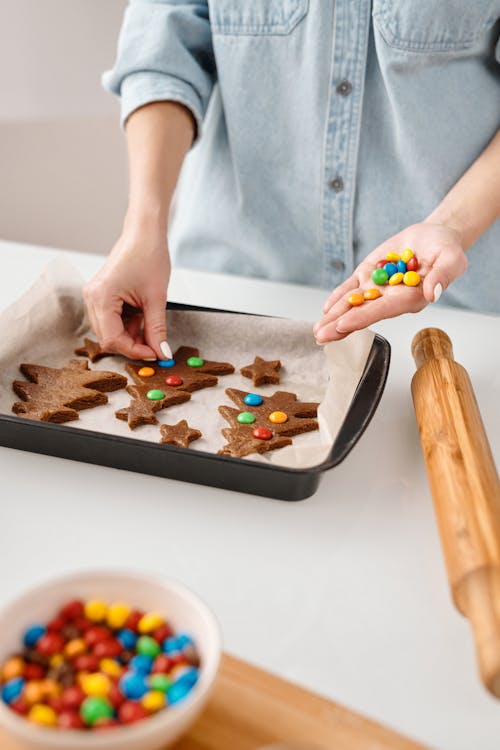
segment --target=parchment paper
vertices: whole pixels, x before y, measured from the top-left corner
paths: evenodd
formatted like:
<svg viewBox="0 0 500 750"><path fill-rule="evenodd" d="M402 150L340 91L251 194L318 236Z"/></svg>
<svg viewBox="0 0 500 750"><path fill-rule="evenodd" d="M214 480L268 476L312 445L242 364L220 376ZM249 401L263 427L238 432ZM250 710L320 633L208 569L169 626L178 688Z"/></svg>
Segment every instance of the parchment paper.
<svg viewBox="0 0 500 750"><path fill-rule="evenodd" d="M270 395L277 390L292 391L303 401L320 401L318 415L320 430L295 437L291 446L246 458L288 467L303 468L320 464L328 454L346 414L365 365L374 337L372 331L360 331L341 341L319 348L311 334L312 323L237 314L188 311L167 311L168 341L173 351L181 345L198 347L201 356L209 360L226 361L235 365L235 374L220 377L218 386L194 392L189 402L161 410L157 414L160 423L174 424L185 417L190 426L201 430L203 437L192 444L190 450L217 452L225 442L220 431L228 425L216 408L222 404L234 405L224 392L229 387ZM0 412L10 414L13 403L19 400L12 389L12 382L23 378L18 365L25 363L59 367L75 356L73 352L85 336L96 339L89 327L81 294L83 281L73 267L65 261L57 260L52 262L31 289L0 316ZM127 423L116 419L114 411L129 404L130 398L124 389L108 394L109 404L80 412L80 419L66 423L74 427L156 442L160 440L160 425L146 425L131 431ZM269 359L281 359L281 384L254 388L250 379L241 376L239 368L252 362L256 355ZM90 364L90 368L125 373L125 357L111 356Z"/></svg>

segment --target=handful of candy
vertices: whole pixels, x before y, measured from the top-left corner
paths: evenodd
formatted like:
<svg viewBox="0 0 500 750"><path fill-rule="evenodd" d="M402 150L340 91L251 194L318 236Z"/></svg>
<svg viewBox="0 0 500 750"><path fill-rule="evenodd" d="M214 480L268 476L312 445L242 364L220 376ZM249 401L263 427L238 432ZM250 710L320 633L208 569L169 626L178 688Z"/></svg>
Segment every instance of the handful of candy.
<svg viewBox="0 0 500 750"><path fill-rule="evenodd" d="M14 711L39 725L64 729L105 729L141 720L186 698L198 680L200 661L193 639L186 633L175 633L161 613L138 611L124 602L106 603L95 598L86 602L76 599L66 603L48 623L34 623L23 634L19 652L8 658L0 667L1 699Z"/></svg>
<svg viewBox="0 0 500 750"><path fill-rule="evenodd" d="M411 249L407 248L401 254L391 251L387 253L385 258L377 262L376 266L371 275L372 281L379 287L388 284L391 286L402 284L413 287L420 285L421 278L418 272L419 262L417 258L413 253ZM381 292L379 288L369 288L362 293L358 292L352 293L348 296L347 300L351 306L358 306L367 301L376 299L381 296Z"/></svg>

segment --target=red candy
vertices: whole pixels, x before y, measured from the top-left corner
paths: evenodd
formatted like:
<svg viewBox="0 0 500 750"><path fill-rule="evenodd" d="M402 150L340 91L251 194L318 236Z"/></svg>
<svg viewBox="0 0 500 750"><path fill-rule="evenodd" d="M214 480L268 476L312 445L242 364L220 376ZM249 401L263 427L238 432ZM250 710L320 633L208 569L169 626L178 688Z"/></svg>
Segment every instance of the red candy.
<svg viewBox="0 0 500 750"><path fill-rule="evenodd" d="M37 680L42 680L45 676L45 671L40 665L32 663L26 663L24 669L23 676L26 681Z"/></svg>
<svg viewBox="0 0 500 750"><path fill-rule="evenodd" d="M60 615L67 620L72 620L73 622L78 618L82 617L84 612L84 605L82 601L76 599L70 601L62 607L60 611Z"/></svg>
<svg viewBox="0 0 500 750"><path fill-rule="evenodd" d="M101 626L95 626L88 629L84 635L84 639L88 646L92 647L101 642L110 639L111 633L108 628Z"/></svg>
<svg viewBox="0 0 500 750"><path fill-rule="evenodd" d="M94 623L85 617L83 616L75 619L73 624L83 633L84 633L91 628L95 627Z"/></svg>
<svg viewBox="0 0 500 750"><path fill-rule="evenodd" d="M121 692L116 683L113 683L107 696L108 699L115 710L119 709L120 706L124 703L125 699L124 695Z"/></svg>
<svg viewBox="0 0 500 750"><path fill-rule="evenodd" d="M83 671L94 672L98 671L99 665L99 658L93 654L82 654L73 661L74 668L78 671Z"/></svg>
<svg viewBox="0 0 500 750"><path fill-rule="evenodd" d="M99 659L104 658L113 658L118 656L123 652L123 648L119 641L113 638L108 638L105 640L100 641L93 647L93 652Z"/></svg>
<svg viewBox="0 0 500 750"><path fill-rule="evenodd" d="M25 715L29 712L30 707L26 702L22 696L15 701L10 704L10 708L14 710L17 713L21 715Z"/></svg>
<svg viewBox="0 0 500 750"><path fill-rule="evenodd" d="M64 709L78 709L85 698L86 697L81 687L77 685L74 685L67 688L62 692L61 697L61 702Z"/></svg>
<svg viewBox="0 0 500 750"><path fill-rule="evenodd" d="M124 626L125 629L129 629L135 632L138 632L138 624L144 615L144 612L140 610L133 610L130 614L125 623Z"/></svg>
<svg viewBox="0 0 500 750"><path fill-rule="evenodd" d="M186 664L186 659L184 655L180 653L171 653L169 656L171 667L169 668L172 668L177 665L182 664Z"/></svg>
<svg viewBox="0 0 500 750"><path fill-rule="evenodd" d="M152 633L152 637L161 645L165 639L173 636L174 632L168 624L164 624L158 628Z"/></svg>
<svg viewBox="0 0 500 750"><path fill-rule="evenodd" d="M165 379L165 383L170 386L179 386L183 384L183 379L176 375L170 375Z"/></svg>
<svg viewBox="0 0 500 750"><path fill-rule="evenodd" d="M165 654L159 654L154 661L152 669L152 673L168 673L172 667L173 663L171 659Z"/></svg>
<svg viewBox="0 0 500 750"><path fill-rule="evenodd" d="M414 255L406 262L407 271L417 271L419 267L419 262L416 256Z"/></svg>
<svg viewBox="0 0 500 750"><path fill-rule="evenodd" d="M378 269L379 268L383 268L389 261L386 259L384 259L377 262L375 267Z"/></svg>
<svg viewBox="0 0 500 750"><path fill-rule="evenodd" d="M62 701L60 696L52 696L47 699L47 704L58 714L62 712L64 708Z"/></svg>
<svg viewBox="0 0 500 750"><path fill-rule="evenodd" d="M254 438L265 440L268 440L272 438L273 434L271 430L265 427L257 427L253 430L252 434Z"/></svg>
<svg viewBox="0 0 500 750"><path fill-rule="evenodd" d="M80 716L78 711L69 709L61 712L58 717L58 727L65 729L82 729L86 727Z"/></svg>
<svg viewBox="0 0 500 750"><path fill-rule="evenodd" d="M62 630L65 626L67 624L67 620L61 616L57 616L47 623L47 630L51 632L58 632Z"/></svg>
<svg viewBox="0 0 500 750"><path fill-rule="evenodd" d="M55 632L47 632L37 641L36 650L40 653L46 655L53 655L63 650L65 643L64 638L59 634Z"/></svg>
<svg viewBox="0 0 500 750"><path fill-rule="evenodd" d="M129 701L125 701L120 707L118 712L119 720L125 724L132 723L143 719L149 716L148 711L139 703Z"/></svg>

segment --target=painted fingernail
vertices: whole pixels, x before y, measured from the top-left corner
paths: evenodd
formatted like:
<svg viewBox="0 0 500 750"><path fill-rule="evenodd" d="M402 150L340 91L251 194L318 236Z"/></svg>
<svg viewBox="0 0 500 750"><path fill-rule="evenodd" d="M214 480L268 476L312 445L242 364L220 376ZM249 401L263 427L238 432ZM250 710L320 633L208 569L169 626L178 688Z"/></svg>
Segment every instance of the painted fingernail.
<svg viewBox="0 0 500 750"><path fill-rule="evenodd" d="M438 301L442 293L443 289L441 283L437 283L434 289L434 296L433 301L436 302Z"/></svg>
<svg viewBox="0 0 500 750"><path fill-rule="evenodd" d="M162 353L166 359L172 359L172 352L167 342L165 341L160 343L160 348L162 352Z"/></svg>
<svg viewBox="0 0 500 750"><path fill-rule="evenodd" d="M155 357L148 357L146 358L142 358L143 361L151 362L156 361L157 358Z"/></svg>

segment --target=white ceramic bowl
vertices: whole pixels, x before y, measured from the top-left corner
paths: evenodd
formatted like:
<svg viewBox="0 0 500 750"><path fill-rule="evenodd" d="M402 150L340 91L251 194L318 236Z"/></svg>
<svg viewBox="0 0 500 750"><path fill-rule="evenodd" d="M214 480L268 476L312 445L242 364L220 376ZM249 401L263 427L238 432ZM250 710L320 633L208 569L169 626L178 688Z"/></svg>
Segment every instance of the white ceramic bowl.
<svg viewBox="0 0 500 750"><path fill-rule="evenodd" d="M115 728L107 731L63 730L41 727L18 715L0 700L0 723L7 733L31 750L157 750L171 746L193 723L204 706L212 690L220 661L221 649L220 629L214 616L206 605L193 593L180 584L165 578L121 570L90 570L50 580L37 586L17 598L0 611L0 663L12 653L20 650L22 632L31 624L38 621L47 622L61 605L73 598L101 598L107 602L125 601L132 606L148 611L154 610L162 612L176 631L184 631L193 636L201 659L200 678L185 700L135 724Z"/></svg>

